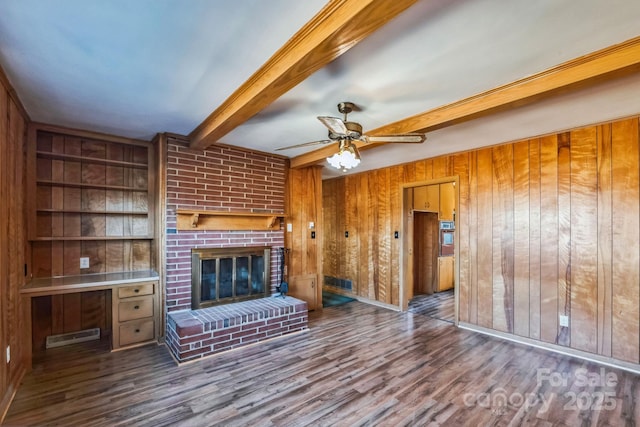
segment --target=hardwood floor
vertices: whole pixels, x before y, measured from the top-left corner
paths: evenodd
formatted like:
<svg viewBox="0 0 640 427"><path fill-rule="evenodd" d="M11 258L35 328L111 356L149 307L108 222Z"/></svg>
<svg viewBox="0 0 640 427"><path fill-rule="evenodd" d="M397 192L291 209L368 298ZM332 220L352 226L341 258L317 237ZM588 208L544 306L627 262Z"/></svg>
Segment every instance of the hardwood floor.
<svg viewBox="0 0 640 427"><path fill-rule="evenodd" d="M455 304L454 291L452 288L451 290L434 293L430 295L424 294L414 296L409 303L408 310L413 313L431 317L436 319L443 320L453 323L455 322Z"/></svg>
<svg viewBox="0 0 640 427"><path fill-rule="evenodd" d="M351 302L310 316L310 331L177 367L163 346L149 346L112 353L85 345L57 349L38 362L24 380L5 420L7 425L176 426L313 426L506 425L563 426L634 425L640 418L640 376L455 328L451 323L412 313L400 313L358 302Z"/></svg>

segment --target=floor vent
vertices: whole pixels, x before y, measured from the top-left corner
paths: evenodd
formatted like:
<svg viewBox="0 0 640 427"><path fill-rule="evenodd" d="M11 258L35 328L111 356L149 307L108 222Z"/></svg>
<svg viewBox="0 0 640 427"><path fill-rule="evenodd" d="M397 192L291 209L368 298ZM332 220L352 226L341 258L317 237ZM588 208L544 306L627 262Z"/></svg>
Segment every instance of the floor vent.
<svg viewBox="0 0 640 427"><path fill-rule="evenodd" d="M100 339L100 328L94 328L75 332L56 335L46 336L46 349L64 346L81 342L96 340Z"/></svg>

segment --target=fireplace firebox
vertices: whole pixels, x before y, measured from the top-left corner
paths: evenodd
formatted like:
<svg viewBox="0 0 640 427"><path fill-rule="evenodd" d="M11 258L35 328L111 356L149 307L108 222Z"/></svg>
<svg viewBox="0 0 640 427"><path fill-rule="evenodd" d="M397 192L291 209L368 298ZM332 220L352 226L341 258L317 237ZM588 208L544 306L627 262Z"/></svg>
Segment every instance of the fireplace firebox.
<svg viewBox="0 0 640 427"><path fill-rule="evenodd" d="M192 309L198 309L212 306L268 296L270 289L270 247L235 247L233 248L199 248L191 250L192 278Z"/></svg>

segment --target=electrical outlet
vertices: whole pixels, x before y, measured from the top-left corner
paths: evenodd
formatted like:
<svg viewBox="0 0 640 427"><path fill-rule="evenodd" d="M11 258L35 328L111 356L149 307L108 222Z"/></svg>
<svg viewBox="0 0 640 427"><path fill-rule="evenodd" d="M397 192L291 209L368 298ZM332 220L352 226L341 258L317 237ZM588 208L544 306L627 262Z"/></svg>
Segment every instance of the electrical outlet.
<svg viewBox="0 0 640 427"><path fill-rule="evenodd" d="M292 232L292 223L287 223L287 232Z"/></svg>
<svg viewBox="0 0 640 427"><path fill-rule="evenodd" d="M561 327L568 327L569 325L569 317L566 315L560 315L559 318L559 323Z"/></svg>
<svg viewBox="0 0 640 427"><path fill-rule="evenodd" d="M90 267L89 261L89 257L81 257L80 260L80 269L85 269Z"/></svg>
<svg viewBox="0 0 640 427"><path fill-rule="evenodd" d="M9 344L6 348L6 363L9 363L11 358L10 351L10 347Z"/></svg>

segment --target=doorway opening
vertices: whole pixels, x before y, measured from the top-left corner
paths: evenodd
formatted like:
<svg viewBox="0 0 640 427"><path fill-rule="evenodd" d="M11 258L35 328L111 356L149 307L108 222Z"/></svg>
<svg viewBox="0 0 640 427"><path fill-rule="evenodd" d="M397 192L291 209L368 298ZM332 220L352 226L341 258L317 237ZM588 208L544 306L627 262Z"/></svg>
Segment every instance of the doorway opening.
<svg viewBox="0 0 640 427"><path fill-rule="evenodd" d="M455 260L457 252L456 219L456 210L458 197L456 183L458 177L450 177L445 179L423 183L404 188L403 195L404 224L406 240L403 245L403 308L411 312L457 324L457 300L456 296L457 268Z"/></svg>
<svg viewBox="0 0 640 427"><path fill-rule="evenodd" d="M413 280L413 296L409 302L408 311L415 313L448 321L453 323L455 318L454 307L454 283L453 274L454 270L453 253L449 254L447 249L443 250L444 243L440 237L442 233L439 217L439 213L431 212L414 211L413 218L414 227L413 232L414 249ZM450 244L445 247L453 249Z"/></svg>

